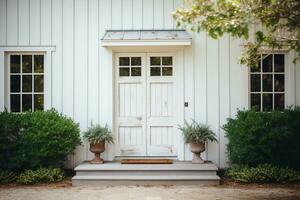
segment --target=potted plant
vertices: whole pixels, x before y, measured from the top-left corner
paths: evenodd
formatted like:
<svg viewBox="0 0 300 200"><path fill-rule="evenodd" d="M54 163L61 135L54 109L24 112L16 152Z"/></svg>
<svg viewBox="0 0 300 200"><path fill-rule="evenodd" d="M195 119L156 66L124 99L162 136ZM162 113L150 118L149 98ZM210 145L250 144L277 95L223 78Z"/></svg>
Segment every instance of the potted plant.
<svg viewBox="0 0 300 200"><path fill-rule="evenodd" d="M184 127L179 126L179 128L182 132L184 139L185 144L189 144L190 150L193 154L192 164L193 163L204 163L205 161L201 158L200 154L205 151L205 145L206 141L217 142L217 140L214 132L210 130L209 126L203 124L197 123L197 122L193 120L194 121L190 124L185 121L185 123Z"/></svg>
<svg viewBox="0 0 300 200"><path fill-rule="evenodd" d="M104 127L103 127L100 125L91 125L85 133L84 131L84 135L83 137L89 142L90 146L90 151L95 154L95 158L89 162L93 163L91 164L101 164L103 163L103 159L99 155L105 151L105 142L109 143L113 143L113 138L111 134L111 132L107 125Z"/></svg>

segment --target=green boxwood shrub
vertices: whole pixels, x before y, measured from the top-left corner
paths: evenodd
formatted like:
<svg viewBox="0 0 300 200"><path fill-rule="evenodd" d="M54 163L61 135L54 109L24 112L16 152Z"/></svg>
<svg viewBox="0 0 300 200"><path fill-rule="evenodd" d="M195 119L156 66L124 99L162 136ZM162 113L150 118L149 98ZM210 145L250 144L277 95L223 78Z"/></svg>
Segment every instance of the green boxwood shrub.
<svg viewBox="0 0 300 200"><path fill-rule="evenodd" d="M268 164L262 164L255 167L242 166L231 167L231 168L227 170L226 175L236 181L244 183L283 183L300 182L300 173L292 169L288 168L279 167Z"/></svg>
<svg viewBox="0 0 300 200"><path fill-rule="evenodd" d="M18 183L23 184L28 184L45 183L49 183L62 181L65 178L64 173L60 168L40 168L36 170L26 170L22 173L19 176L17 180Z"/></svg>
<svg viewBox="0 0 300 200"><path fill-rule="evenodd" d="M11 183L15 181L16 181L17 178L17 174L14 172L6 170L0 170L0 184L4 184Z"/></svg>
<svg viewBox="0 0 300 200"><path fill-rule="evenodd" d="M6 111L0 113L0 161L0 169L6 169L15 171L27 169L34 169L40 167L61 167L67 155L73 152L77 145L80 144L80 133L78 124L74 123L71 118L69 118L60 114L54 110L45 111L29 112L19 114L13 113L9 113Z"/></svg>
<svg viewBox="0 0 300 200"><path fill-rule="evenodd" d="M227 124L223 127L229 140L227 148L229 159L232 164L255 166L265 163L297 169L300 169L300 147L299 143L300 139L300 108L290 108L282 112L276 111L267 113L251 111L238 111L236 119L229 119Z"/></svg>

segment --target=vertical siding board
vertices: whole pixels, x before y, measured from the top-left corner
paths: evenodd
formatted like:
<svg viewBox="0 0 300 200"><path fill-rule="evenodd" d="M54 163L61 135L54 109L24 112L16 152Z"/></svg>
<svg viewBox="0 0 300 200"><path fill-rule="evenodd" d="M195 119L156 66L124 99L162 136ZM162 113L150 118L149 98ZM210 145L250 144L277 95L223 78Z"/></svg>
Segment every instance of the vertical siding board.
<svg viewBox="0 0 300 200"><path fill-rule="evenodd" d="M177 10L176 9L184 6L184 0L173 0L174 2L174 6L173 11ZM176 22L177 21L173 20L173 28L176 29L181 29L181 28L176 26Z"/></svg>
<svg viewBox="0 0 300 200"><path fill-rule="evenodd" d="M224 132L222 128L221 127L227 122L227 118L230 117L230 103L229 99L230 99L229 95L230 91L229 87L230 69L229 71L230 63L230 57L229 50L230 48L229 37L228 35L224 35L224 37L220 39L220 50L219 61L220 65L219 72L219 95L220 93L219 102L220 107L219 112L220 123L219 130L220 133L219 138L219 143L220 165L219 167L223 168L227 166L228 161L226 151L227 138L225 138Z"/></svg>
<svg viewBox="0 0 300 200"><path fill-rule="evenodd" d="M1 26L0 31L0 45L6 45L6 17L7 14L6 9L6 0L0 0L0 28Z"/></svg>
<svg viewBox="0 0 300 200"><path fill-rule="evenodd" d="M74 13L74 0L64 0L63 3L63 23L62 21L63 31L62 37L63 44L62 42L63 50L62 52L63 56L63 77L64 77L62 81L62 102L63 112L67 115L71 117L74 117L74 109L73 111L74 103L74 76L73 78L74 72L74 54L73 56L74 48L74 17L73 19Z"/></svg>
<svg viewBox="0 0 300 200"><path fill-rule="evenodd" d="M29 0L22 0L20 1L19 2L19 29L18 27L19 34L18 32L19 38L19 45L29 45L30 35L30 30L29 32L30 24L29 15L30 17L29 9L30 11L29 4Z"/></svg>
<svg viewBox="0 0 300 200"><path fill-rule="evenodd" d="M153 4L153 0L143 0L143 29L153 29L154 25L153 27L154 23L153 25L154 15Z"/></svg>
<svg viewBox="0 0 300 200"><path fill-rule="evenodd" d="M41 45L51 45L51 1L49 0L41 0L41 28Z"/></svg>
<svg viewBox="0 0 300 200"><path fill-rule="evenodd" d="M7 45L18 45L18 1L16 0L10 0L8 1L7 2L7 6L6 17L7 15L6 22L7 33L6 37L7 41Z"/></svg>
<svg viewBox="0 0 300 200"><path fill-rule="evenodd" d="M208 108L207 117L208 121L207 122L208 124L214 132L218 135L219 125L219 115L219 89L218 85L219 79L219 72L218 70L219 66L219 62L218 57L219 47L218 40L214 40L209 37L207 41L207 89L208 87L207 94L207 110ZM218 163L218 152L219 152L217 143L214 143L208 142L208 159L214 161L212 162Z"/></svg>
<svg viewBox="0 0 300 200"><path fill-rule="evenodd" d="M62 66L62 14L62 1L58 0L52 0L52 45L56 46L56 50L57 51L53 52L52 61L52 101L53 107L57 109L58 111L62 111Z"/></svg>
<svg viewBox="0 0 300 200"><path fill-rule="evenodd" d="M172 13L174 9L173 4L174 4L173 0L164 0L163 3L164 7L163 5L164 11L164 28L167 29L172 29L174 24L173 20Z"/></svg>
<svg viewBox="0 0 300 200"><path fill-rule="evenodd" d="M112 15L111 13L112 19L112 29L119 30L123 29L122 25L123 21L122 12L123 11L122 8L122 0L112 0L112 5L111 10L112 8Z"/></svg>
<svg viewBox="0 0 300 200"><path fill-rule="evenodd" d="M4 70L5 66L4 59L5 61L4 56L4 52L0 52L0 111L3 111L5 107L5 71L7 70Z"/></svg>
<svg viewBox="0 0 300 200"><path fill-rule="evenodd" d="M94 124L98 122L98 104L99 106L98 94L99 90L98 89L98 69L99 71L98 62L98 47L100 44L98 32L99 28L98 27L99 24L98 19L98 0L90 0L89 3L89 21L88 42L89 46L88 51L88 78L89 76L88 83L88 121L89 125L92 121Z"/></svg>
<svg viewBox="0 0 300 200"><path fill-rule="evenodd" d="M132 13L133 11L132 17L133 15L133 29L142 29L143 23L143 1L141 0L133 0L133 4L132 7L133 5Z"/></svg>
<svg viewBox="0 0 300 200"><path fill-rule="evenodd" d="M39 0L30 0L30 45L40 45L41 43L41 26L40 28L41 22L41 14L40 5L41 1Z"/></svg>
<svg viewBox="0 0 300 200"><path fill-rule="evenodd" d="M133 7L132 2L133 4L132 0L123 0L122 15L123 23L122 27L124 27L122 28L128 30L133 28Z"/></svg>
<svg viewBox="0 0 300 200"><path fill-rule="evenodd" d="M153 9L155 14L154 15L154 21L153 23L154 29L163 29L164 27L164 6L163 2L165 1L158 0L154 0L154 2Z"/></svg>

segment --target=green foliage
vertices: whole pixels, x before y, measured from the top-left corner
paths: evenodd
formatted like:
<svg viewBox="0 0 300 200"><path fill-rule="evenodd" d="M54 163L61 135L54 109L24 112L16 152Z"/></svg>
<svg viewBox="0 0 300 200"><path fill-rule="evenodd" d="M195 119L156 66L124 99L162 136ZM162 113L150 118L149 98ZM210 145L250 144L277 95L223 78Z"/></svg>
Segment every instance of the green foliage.
<svg viewBox="0 0 300 200"><path fill-rule="evenodd" d="M28 184L45 183L49 183L62 181L65 177L64 172L59 168L40 168L36 170L26 170L22 173L19 176L17 180L18 183L23 184Z"/></svg>
<svg viewBox="0 0 300 200"><path fill-rule="evenodd" d="M29 112L19 114L13 113L9 113L6 111L0 113L0 161L0 169L20 170L25 169L34 169L40 167L57 167L62 166L67 155L73 152L76 146L81 143L80 136L79 125L75 123L71 119L58 113L54 110L45 111Z"/></svg>
<svg viewBox="0 0 300 200"><path fill-rule="evenodd" d="M173 14L178 26L191 29L193 31L206 31L210 37L217 39L221 37L226 33L235 38L240 38L248 40L250 29L253 29L253 25L260 25L264 28L263 32L258 29L255 33L255 41L249 41L242 58L241 59L241 63L254 68L257 64L257 54L265 48L273 50L285 48L288 50L295 50L299 55L300 51L300 0L188 0L185 8L178 8ZM300 58L298 56L295 60Z"/></svg>
<svg viewBox="0 0 300 200"><path fill-rule="evenodd" d="M300 108L289 108L282 112L276 111L267 113L251 111L238 111L236 119L228 119L228 123L224 125L223 130L224 128L226 136L229 140L227 147L229 159L233 164L255 166L264 163L272 164L280 166L285 166L296 169L300 169L300 147L299 143L300 139Z"/></svg>
<svg viewBox="0 0 300 200"><path fill-rule="evenodd" d="M283 183L296 182L300 182L300 173L292 169L285 167L280 167L268 164L262 164L255 167L241 166L237 166L229 168L226 173L226 175L236 181L244 183Z"/></svg>
<svg viewBox="0 0 300 200"><path fill-rule="evenodd" d="M17 178L17 174L14 172L6 170L0 170L0 184L5 184L14 182Z"/></svg>
<svg viewBox="0 0 300 200"><path fill-rule="evenodd" d="M184 139L185 143L192 143L190 142L199 143L204 143L208 141L215 142L217 142L217 140L214 132L210 130L209 126L202 124L198 123L195 121L193 121L190 125L189 123L185 121L185 123L184 127L179 126L179 128L182 132Z"/></svg>
<svg viewBox="0 0 300 200"><path fill-rule="evenodd" d="M94 144L100 142L104 142L113 143L113 138L111 134L111 132L107 125L104 126L106 127L102 127L101 125L91 125L91 127L85 132L83 137L87 139L89 143L93 143Z"/></svg>

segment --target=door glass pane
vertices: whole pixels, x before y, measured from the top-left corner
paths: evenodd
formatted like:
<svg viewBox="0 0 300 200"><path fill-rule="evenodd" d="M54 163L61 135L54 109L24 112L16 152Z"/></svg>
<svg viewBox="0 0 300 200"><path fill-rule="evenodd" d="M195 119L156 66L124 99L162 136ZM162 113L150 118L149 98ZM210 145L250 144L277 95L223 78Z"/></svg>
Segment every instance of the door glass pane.
<svg viewBox="0 0 300 200"><path fill-rule="evenodd" d="M44 71L44 56L42 55L35 55L34 58L34 72L37 73L43 73Z"/></svg>
<svg viewBox="0 0 300 200"><path fill-rule="evenodd" d="M32 73L32 55L23 55L22 58L22 72L25 73Z"/></svg>
<svg viewBox="0 0 300 200"><path fill-rule="evenodd" d="M11 55L10 58L10 73L20 73L20 55Z"/></svg>
<svg viewBox="0 0 300 200"><path fill-rule="evenodd" d="M161 57L150 57L150 65L161 65Z"/></svg>
<svg viewBox="0 0 300 200"><path fill-rule="evenodd" d="M25 92L32 92L32 75L23 75L22 78L22 91Z"/></svg>
<svg viewBox="0 0 300 200"><path fill-rule="evenodd" d="M129 66L130 65L129 62L129 57L120 57L119 60L119 66Z"/></svg>
<svg viewBox="0 0 300 200"><path fill-rule="evenodd" d="M251 109L252 109L256 111L260 111L261 109L261 94L251 94Z"/></svg>
<svg viewBox="0 0 300 200"><path fill-rule="evenodd" d="M141 67L132 67L131 70L131 76L141 76Z"/></svg>
<svg viewBox="0 0 300 200"><path fill-rule="evenodd" d="M272 87L273 83L272 77L274 76L271 74L263 74L263 91L266 92L271 92L273 91Z"/></svg>
<svg viewBox="0 0 300 200"><path fill-rule="evenodd" d="M172 65L172 57L162 57L162 65Z"/></svg>
<svg viewBox="0 0 300 200"><path fill-rule="evenodd" d="M165 76L172 76L172 67L162 67L162 75Z"/></svg>
<svg viewBox="0 0 300 200"><path fill-rule="evenodd" d="M10 78L10 91L13 92L20 92L20 75L11 75Z"/></svg>
<svg viewBox="0 0 300 200"><path fill-rule="evenodd" d="M153 76L160 76L161 74L161 68L159 67L151 67L150 70L150 75Z"/></svg>
<svg viewBox="0 0 300 200"><path fill-rule="evenodd" d="M261 90L261 75L259 74L251 74L251 92L260 92Z"/></svg>
<svg viewBox="0 0 300 200"><path fill-rule="evenodd" d="M32 95L30 94L23 94L22 97L22 112L28 111L32 110Z"/></svg>
<svg viewBox="0 0 300 200"><path fill-rule="evenodd" d="M272 111L273 107L273 94L263 94L263 111L268 111L266 112L271 111Z"/></svg>
<svg viewBox="0 0 300 200"><path fill-rule="evenodd" d="M42 94L35 94L34 97L34 109L37 110L43 110L44 108L44 95Z"/></svg>
<svg viewBox="0 0 300 200"><path fill-rule="evenodd" d="M274 60L274 71L277 72L284 72L284 55L282 54L275 54L274 57L275 55Z"/></svg>
<svg viewBox="0 0 300 200"><path fill-rule="evenodd" d="M45 76L41 75L35 75L34 78L34 91L37 92L43 92L44 90L44 81L43 77Z"/></svg>
<svg viewBox="0 0 300 200"><path fill-rule="evenodd" d="M284 75L282 74L275 74L274 76L275 92L284 92Z"/></svg>
<svg viewBox="0 0 300 200"><path fill-rule="evenodd" d="M274 105L276 110L283 110L284 108L284 94L275 94L275 98L274 101L275 105Z"/></svg>
<svg viewBox="0 0 300 200"><path fill-rule="evenodd" d="M141 57L131 57L131 66L141 66Z"/></svg>
<svg viewBox="0 0 300 200"><path fill-rule="evenodd" d="M263 55L263 72L272 72L272 62L273 62L272 60L273 54L269 54L271 55Z"/></svg>
<svg viewBox="0 0 300 200"><path fill-rule="evenodd" d="M129 76L129 68L125 67L127 68L122 68L124 67L120 68L119 69L119 76Z"/></svg>
<svg viewBox="0 0 300 200"><path fill-rule="evenodd" d="M10 108L11 112L20 112L20 94L11 94L10 97Z"/></svg>

